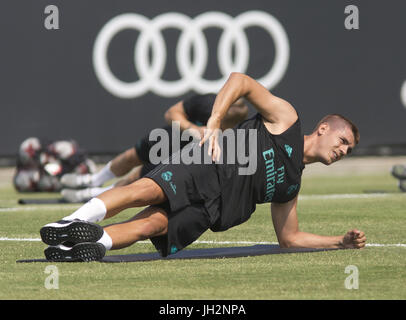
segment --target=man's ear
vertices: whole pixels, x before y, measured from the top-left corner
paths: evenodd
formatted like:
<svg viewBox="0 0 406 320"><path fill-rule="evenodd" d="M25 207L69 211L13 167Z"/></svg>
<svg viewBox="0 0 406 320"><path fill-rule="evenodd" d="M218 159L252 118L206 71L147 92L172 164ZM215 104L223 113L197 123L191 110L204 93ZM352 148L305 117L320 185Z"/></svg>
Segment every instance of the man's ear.
<svg viewBox="0 0 406 320"><path fill-rule="evenodd" d="M317 132L319 136L323 135L327 132L329 128L329 124L327 123L322 123L317 130Z"/></svg>

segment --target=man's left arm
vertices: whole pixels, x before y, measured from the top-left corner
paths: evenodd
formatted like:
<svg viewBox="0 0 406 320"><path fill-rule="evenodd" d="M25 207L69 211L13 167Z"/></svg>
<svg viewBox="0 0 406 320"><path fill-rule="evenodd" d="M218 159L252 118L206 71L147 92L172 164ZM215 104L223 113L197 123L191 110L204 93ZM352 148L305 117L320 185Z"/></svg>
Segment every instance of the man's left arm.
<svg viewBox="0 0 406 320"><path fill-rule="evenodd" d="M272 218L275 230L279 243L282 248L335 248L340 249L355 248L359 249L365 247L366 239L364 232L355 229L348 231L344 236L324 236L300 231L299 228L297 216L297 206L298 196L296 198L286 203L272 203L271 206Z"/></svg>
<svg viewBox="0 0 406 320"><path fill-rule="evenodd" d="M179 102L172 106L166 111L164 116L167 123L170 125L172 124L172 121L179 121L180 131L184 131L189 129L192 135L196 135L196 138L199 139L203 136L205 125L200 127L191 122L184 108L183 101L179 101Z"/></svg>

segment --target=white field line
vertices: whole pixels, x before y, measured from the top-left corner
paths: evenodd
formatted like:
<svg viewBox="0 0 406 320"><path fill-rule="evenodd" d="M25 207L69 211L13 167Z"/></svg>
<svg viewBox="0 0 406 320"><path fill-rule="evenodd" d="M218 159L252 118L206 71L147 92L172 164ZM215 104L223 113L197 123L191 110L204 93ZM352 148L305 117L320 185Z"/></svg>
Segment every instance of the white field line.
<svg viewBox="0 0 406 320"><path fill-rule="evenodd" d="M358 199L379 198L386 197L390 194L380 193L371 193L369 194L336 194L316 195L301 195L299 196L299 200L320 200L339 199Z"/></svg>
<svg viewBox="0 0 406 320"><path fill-rule="evenodd" d="M253 245L260 244L277 245L279 242L253 241L210 241L198 240L192 243L195 244L205 244L222 245L226 244L239 245ZM42 240L39 238L16 238L0 237L0 241L5 241L28 242L39 242ZM406 244L399 243L397 244L382 244L370 243L365 246L372 247L405 247L406 249ZM145 244L151 244L151 241L140 241L136 243Z"/></svg>
<svg viewBox="0 0 406 320"><path fill-rule="evenodd" d="M17 207L1 208L0 207L0 212L6 212L25 211L33 211L37 210L40 211L46 211L67 210L74 210L78 209L81 205L79 204L77 205L50 205L30 206L25 206L27 205Z"/></svg>

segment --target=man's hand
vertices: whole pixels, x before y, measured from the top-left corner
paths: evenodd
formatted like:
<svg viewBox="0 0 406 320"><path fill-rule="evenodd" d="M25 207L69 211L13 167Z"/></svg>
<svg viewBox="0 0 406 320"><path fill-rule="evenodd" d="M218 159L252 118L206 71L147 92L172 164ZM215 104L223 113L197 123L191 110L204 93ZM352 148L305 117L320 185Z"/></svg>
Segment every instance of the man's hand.
<svg viewBox="0 0 406 320"><path fill-rule="evenodd" d="M211 156L213 161L219 161L221 153L221 152L218 141L220 132L221 132L220 128L221 120L215 116L211 116L208 121L206 130L204 131L204 135L200 142L200 146L202 146L207 140L209 144L208 151L208 155Z"/></svg>
<svg viewBox="0 0 406 320"><path fill-rule="evenodd" d="M349 231L344 235L342 243L342 247L345 249L361 249L365 247L366 242L366 238L365 233L356 229L354 229Z"/></svg>
<svg viewBox="0 0 406 320"><path fill-rule="evenodd" d="M206 126L200 126L192 125L185 131L187 131L196 139L200 141L204 136L204 131L205 133Z"/></svg>

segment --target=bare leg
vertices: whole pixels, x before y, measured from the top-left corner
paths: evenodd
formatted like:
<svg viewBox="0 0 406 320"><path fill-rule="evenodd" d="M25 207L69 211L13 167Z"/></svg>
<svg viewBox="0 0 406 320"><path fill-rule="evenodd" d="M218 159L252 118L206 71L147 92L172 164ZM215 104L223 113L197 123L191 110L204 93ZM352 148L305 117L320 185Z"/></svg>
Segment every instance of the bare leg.
<svg viewBox="0 0 406 320"><path fill-rule="evenodd" d="M141 174L142 166L138 166L134 171L129 174L129 175L115 183L115 187L128 185L129 184L138 180L139 178L140 180Z"/></svg>
<svg viewBox="0 0 406 320"><path fill-rule="evenodd" d="M143 178L133 183L126 186L118 187L113 188L103 193L96 198L102 200L106 208L106 214L105 219L109 218L115 215L125 209L135 207L140 207L162 203L168 199L159 185L151 179L147 178Z"/></svg>
<svg viewBox="0 0 406 320"><path fill-rule="evenodd" d="M145 209L129 220L122 223L115 224L104 227L104 229L112 239L112 250L127 247L138 241L148 239L152 237L163 235L167 233L168 223L167 213L163 209L154 206L150 206Z"/></svg>
<svg viewBox="0 0 406 320"><path fill-rule="evenodd" d="M86 251L81 251L76 247L73 258L79 258L88 261L101 259L105 251L100 249L119 249L130 245L137 241L166 234L168 229L168 219L164 210L152 205L164 202L167 198L160 186L150 178L144 178L126 186L113 188L92 199L66 218L62 219L67 221L48 224L40 230L42 241L53 246L46 255L50 260L55 259L67 258L70 251L54 246L66 242L66 235L70 234L70 241L77 243L87 243L82 249ZM103 234L99 233L101 227L87 222L97 222L113 216L126 208L148 206L148 207L131 219L123 223L116 224L105 227ZM97 244L91 246L87 242L92 242L97 240ZM88 252L91 248L93 256L89 257ZM81 222L74 219L83 220Z"/></svg>
<svg viewBox="0 0 406 320"><path fill-rule="evenodd" d="M126 174L131 171L134 167L141 165L142 163L141 159L138 156L134 147L125 151L114 158L111 162L110 169L116 176L116 177L120 177Z"/></svg>

